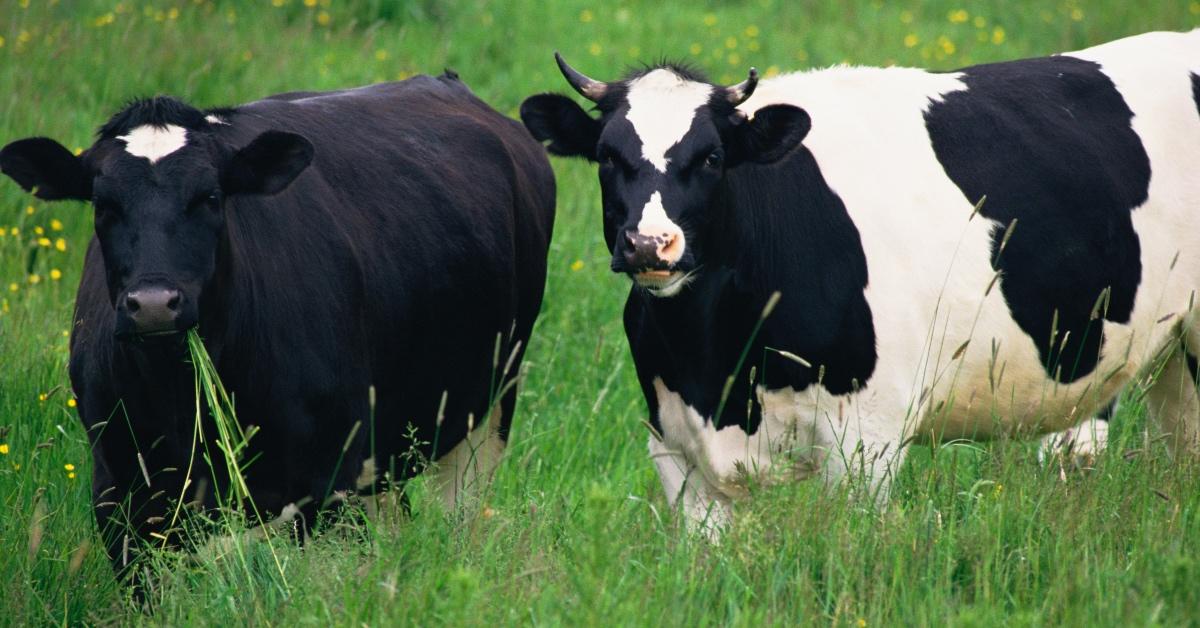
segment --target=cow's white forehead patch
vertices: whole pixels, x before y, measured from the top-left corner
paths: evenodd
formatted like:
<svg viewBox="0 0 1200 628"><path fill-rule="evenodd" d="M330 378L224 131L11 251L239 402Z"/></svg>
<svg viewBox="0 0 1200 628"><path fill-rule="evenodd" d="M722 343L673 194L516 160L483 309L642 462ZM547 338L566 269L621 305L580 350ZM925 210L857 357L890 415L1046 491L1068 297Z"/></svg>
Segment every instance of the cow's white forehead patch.
<svg viewBox="0 0 1200 628"><path fill-rule="evenodd" d="M184 147L187 142L187 133L184 128L176 125L157 126L151 125L142 125L134 129L127 134L117 138L126 142L125 151L132 155L148 159L152 164L166 156Z"/></svg>
<svg viewBox="0 0 1200 628"><path fill-rule="evenodd" d="M626 116L642 143L643 156L660 172L666 172L668 160L665 153L683 138L691 126L697 110L708 102L713 89L710 85L688 80L667 69L657 69L633 81L628 85L627 99L629 110Z"/></svg>

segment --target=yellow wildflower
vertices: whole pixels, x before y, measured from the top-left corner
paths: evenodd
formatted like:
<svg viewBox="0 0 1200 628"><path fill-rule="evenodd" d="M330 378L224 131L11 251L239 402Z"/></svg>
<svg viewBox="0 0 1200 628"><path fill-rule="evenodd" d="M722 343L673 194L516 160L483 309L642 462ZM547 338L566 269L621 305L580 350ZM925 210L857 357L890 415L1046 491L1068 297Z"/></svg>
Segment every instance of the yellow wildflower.
<svg viewBox="0 0 1200 628"><path fill-rule="evenodd" d="M4 46L5 42L5 38L2 36L0 36L0 48L2 48Z"/></svg>
<svg viewBox="0 0 1200 628"><path fill-rule="evenodd" d="M594 13L589 9L585 9L581 11L579 17L580 21L584 23L589 23L593 21L594 17Z"/></svg>
<svg viewBox="0 0 1200 628"><path fill-rule="evenodd" d="M50 270L49 275L52 281L56 281L61 280L62 276L62 271L56 268Z"/></svg>
<svg viewBox="0 0 1200 628"><path fill-rule="evenodd" d="M12 227L9 232L11 236L18 236L20 233L20 229L17 227Z"/></svg>
<svg viewBox="0 0 1200 628"><path fill-rule="evenodd" d="M30 284L37 284L41 282L41 277L37 273L33 273L28 276L28 280Z"/></svg>
<svg viewBox="0 0 1200 628"><path fill-rule="evenodd" d="M71 408L75 408L77 406L77 402L76 399L72 398L67 401L67 406Z"/></svg>
<svg viewBox="0 0 1200 628"><path fill-rule="evenodd" d="M701 54L703 49L700 43L692 43L689 48L689 51L693 56Z"/></svg>
<svg viewBox="0 0 1200 628"><path fill-rule="evenodd" d="M910 33L904 37L903 43L905 47L910 48L915 47L919 42L919 38L915 33Z"/></svg>
<svg viewBox="0 0 1200 628"><path fill-rule="evenodd" d="M380 49L375 52L375 57L377 61L384 61L388 58L388 53L385 49Z"/></svg>
<svg viewBox="0 0 1200 628"><path fill-rule="evenodd" d="M31 215L35 213L35 207L31 205L30 205L26 207L26 213L27 215Z"/></svg>
<svg viewBox="0 0 1200 628"><path fill-rule="evenodd" d="M326 26L330 24L331 20L331 17L329 13L325 11L320 11L317 16L317 23L322 26Z"/></svg>
<svg viewBox="0 0 1200 628"><path fill-rule="evenodd" d="M10 451L10 446L6 443L0 443L0 455L8 455Z"/></svg>
<svg viewBox="0 0 1200 628"><path fill-rule="evenodd" d="M736 49L738 46L738 41L736 37L730 36L725 40L725 44L726 48L731 49Z"/></svg>
<svg viewBox="0 0 1200 628"><path fill-rule="evenodd" d="M746 27L744 31L745 35L750 38L754 38L758 36L760 32L759 28L755 25L751 25Z"/></svg>
<svg viewBox="0 0 1200 628"><path fill-rule="evenodd" d="M907 24L913 23L914 16L912 12L907 10L903 10L900 14L899 18L902 24Z"/></svg>
<svg viewBox="0 0 1200 628"><path fill-rule="evenodd" d="M75 466L71 463L67 463L64 465L64 469L68 471L72 471L75 470Z"/></svg>
<svg viewBox="0 0 1200 628"><path fill-rule="evenodd" d="M12 292L16 292L19 290L19 286L20 285L15 282L13 282L9 284L9 290Z"/></svg>
<svg viewBox="0 0 1200 628"><path fill-rule="evenodd" d="M167 13L167 18L170 20L174 20L178 18L180 13L178 8L172 7Z"/></svg>
<svg viewBox="0 0 1200 628"><path fill-rule="evenodd" d="M707 13L703 18L703 23L707 26L714 26L718 20L716 15L712 13Z"/></svg>
<svg viewBox="0 0 1200 628"><path fill-rule="evenodd" d="M998 45L1002 44L1005 41L1006 35L1004 28L997 25L993 30L991 39L993 44Z"/></svg>
<svg viewBox="0 0 1200 628"><path fill-rule="evenodd" d="M272 0L272 5L277 8L284 6L285 2L285 0Z"/></svg>
<svg viewBox="0 0 1200 628"><path fill-rule="evenodd" d="M63 228L63 224L60 220L56 219L52 219L50 222L50 226L51 230L56 231L61 231Z"/></svg>
<svg viewBox="0 0 1200 628"><path fill-rule="evenodd" d="M67 242L63 238L59 238L55 241L54 245L57 250L61 252L66 251L67 247Z"/></svg>
<svg viewBox="0 0 1200 628"><path fill-rule="evenodd" d="M584 266L584 262L577 258L570 266L571 271L577 271L581 270Z"/></svg>
<svg viewBox="0 0 1200 628"><path fill-rule="evenodd" d="M315 7L317 4L317 0L304 0L303 4L307 7Z"/></svg>
<svg viewBox="0 0 1200 628"><path fill-rule="evenodd" d="M38 396L39 401L42 402L46 401L48 397L48 393L40 393Z"/></svg>
<svg viewBox="0 0 1200 628"><path fill-rule="evenodd" d="M957 9L949 12L947 17L950 22L957 24L966 22L969 18L969 13L964 9Z"/></svg>
<svg viewBox="0 0 1200 628"><path fill-rule="evenodd" d="M598 43L594 42L590 44L588 49L590 54L594 56L599 56L602 52L602 46Z"/></svg>
<svg viewBox="0 0 1200 628"><path fill-rule="evenodd" d="M34 231L35 234L39 235L43 235L45 232L44 228L40 226L35 226Z"/></svg>
<svg viewBox="0 0 1200 628"><path fill-rule="evenodd" d="M44 247L49 247L51 244L51 240L45 236L37 238L37 245Z"/></svg>
<svg viewBox="0 0 1200 628"><path fill-rule="evenodd" d="M70 479L75 479L76 475L74 472L68 472L67 476L69 480Z"/></svg>
<svg viewBox="0 0 1200 628"><path fill-rule="evenodd" d="M974 26L981 29L985 27L987 23L987 19L982 16L976 16L973 21Z"/></svg>

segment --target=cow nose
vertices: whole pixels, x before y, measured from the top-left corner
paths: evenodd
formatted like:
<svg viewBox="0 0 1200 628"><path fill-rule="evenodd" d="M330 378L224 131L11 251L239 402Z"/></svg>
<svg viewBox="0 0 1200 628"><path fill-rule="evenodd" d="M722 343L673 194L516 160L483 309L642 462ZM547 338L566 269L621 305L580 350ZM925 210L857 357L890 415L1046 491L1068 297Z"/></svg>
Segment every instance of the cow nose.
<svg viewBox="0 0 1200 628"><path fill-rule="evenodd" d="M138 333L146 333L162 331L173 331L179 314L181 296L178 290L166 288L142 288L128 293L125 298L125 309L133 322Z"/></svg>
<svg viewBox="0 0 1200 628"><path fill-rule="evenodd" d="M678 260L676 252L677 245L680 240L676 234L667 232L661 234L647 235L637 230L626 230L625 235L625 258L628 268L635 270L658 269L665 269Z"/></svg>

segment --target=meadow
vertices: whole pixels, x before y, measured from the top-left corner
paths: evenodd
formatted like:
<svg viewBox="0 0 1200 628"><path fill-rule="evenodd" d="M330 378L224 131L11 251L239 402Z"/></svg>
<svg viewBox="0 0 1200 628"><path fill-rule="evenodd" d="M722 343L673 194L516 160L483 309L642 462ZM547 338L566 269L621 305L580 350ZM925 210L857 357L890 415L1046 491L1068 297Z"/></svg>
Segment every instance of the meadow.
<svg viewBox="0 0 1200 628"><path fill-rule="evenodd" d="M116 582L98 541L90 505L90 457L67 379L67 338L84 249L92 233L91 210L83 204L38 202L7 179L0 183L0 575L0 624L612 625L812 624L846 626L923 625L1200 625L1200 467L1169 464L1159 444L1145 441L1137 392L1130 394L1114 421L1113 446L1085 473L1040 463L1029 443L1001 442L916 448L902 471L891 507L881 512L813 483L757 489L723 542L714 545L689 535L667 506L645 447L644 407L619 319L629 281L608 272L594 170L584 163L554 160L560 192L545 304L527 357L528 370L507 454L481 506L463 515L445 514L417 481L411 517L392 507L370 521L343 521L304 546L249 544L240 561L214 545L189 556L163 557L147 615ZM538 91L568 91L550 56L555 49L592 77L613 77L629 65L666 56L689 61L726 84L742 80L752 64L766 75L842 63L916 65L937 69L1072 50L1143 31L1200 27L1200 1L1036 0L949 1L727 0L710 2L471 0L52 1L6 0L0 8L0 143L33 135L52 136L70 147L87 147L94 129L130 97L170 93L201 106L236 104L282 91L340 88L453 68L485 100L512 117L523 98Z"/></svg>

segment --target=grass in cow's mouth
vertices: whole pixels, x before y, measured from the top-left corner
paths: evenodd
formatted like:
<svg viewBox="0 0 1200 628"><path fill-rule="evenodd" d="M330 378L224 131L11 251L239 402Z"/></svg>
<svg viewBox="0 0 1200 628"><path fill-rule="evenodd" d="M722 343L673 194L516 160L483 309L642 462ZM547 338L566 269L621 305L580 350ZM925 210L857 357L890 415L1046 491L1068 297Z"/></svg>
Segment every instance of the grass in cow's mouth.
<svg viewBox="0 0 1200 628"><path fill-rule="evenodd" d="M255 426L244 428L238 420L232 398L224 387L198 330L193 328L186 332L188 350L194 373L195 391L195 414L193 430L193 455L189 462L183 492L179 497L168 529L173 528L181 516L186 493L194 482L197 454L202 457L202 463L208 466L211 477L228 478L228 485L212 487L217 504L216 521L226 533L250 584L256 579L242 542L251 538L243 534L247 522L260 522L264 520L253 499L244 472L252 461L245 457L249 442L258 430ZM275 548L271 526L262 526L260 535L265 541L284 590L287 586L286 574ZM206 413L215 426L216 434L205 434Z"/></svg>

